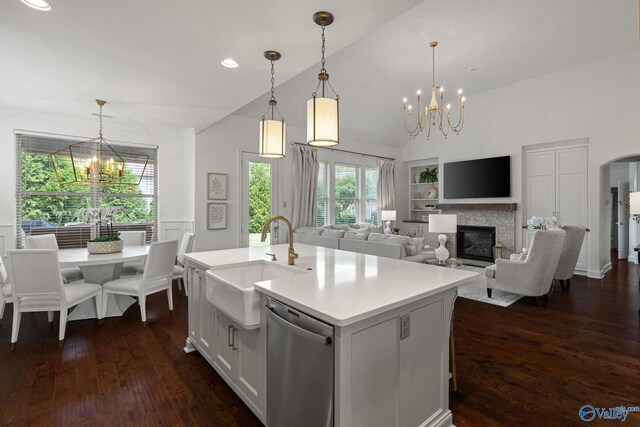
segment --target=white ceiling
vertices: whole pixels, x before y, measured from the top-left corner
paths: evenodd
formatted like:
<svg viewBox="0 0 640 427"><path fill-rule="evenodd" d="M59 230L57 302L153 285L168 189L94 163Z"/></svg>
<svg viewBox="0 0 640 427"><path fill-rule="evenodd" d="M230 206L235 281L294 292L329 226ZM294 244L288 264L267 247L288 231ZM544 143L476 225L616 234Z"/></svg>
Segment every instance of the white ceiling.
<svg viewBox="0 0 640 427"><path fill-rule="evenodd" d="M115 115L118 124L138 124L150 130L161 128L200 130L232 113L258 118L265 112L269 80L269 64L262 56L263 50L278 49L284 56L276 65L278 107L290 125L304 128L306 101L316 87L320 47L320 31L310 18L316 10L331 10L337 19L327 30L327 67L333 85L341 97L341 134L373 142L395 144L408 140L402 127L401 100L404 95L412 99L416 89L428 90L431 76L430 40L440 41L436 54L436 81L452 90L462 86L468 95L468 115L473 112L473 94L526 79L638 49L637 0L480 0L393 0L310 1L284 0L209 1L132 0L50 0L54 11L45 14L23 6L19 0L3 0L0 7L0 106L87 119L96 110L94 98L109 100L105 114ZM219 60L231 56L241 64L235 71L221 67Z"/></svg>

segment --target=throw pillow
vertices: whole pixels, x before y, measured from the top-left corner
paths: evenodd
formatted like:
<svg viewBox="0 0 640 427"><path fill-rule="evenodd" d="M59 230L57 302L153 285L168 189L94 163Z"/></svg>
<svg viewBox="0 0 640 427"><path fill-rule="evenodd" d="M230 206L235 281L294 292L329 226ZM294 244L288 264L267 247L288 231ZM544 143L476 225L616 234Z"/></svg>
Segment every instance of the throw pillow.
<svg viewBox="0 0 640 427"><path fill-rule="evenodd" d="M323 231L325 231L321 228L313 227L299 227L294 230L298 233L314 235L322 235Z"/></svg>
<svg viewBox="0 0 640 427"><path fill-rule="evenodd" d="M341 230L334 230L326 229L322 231L322 236L333 237L341 238L344 237L345 233L345 231Z"/></svg>
<svg viewBox="0 0 640 427"><path fill-rule="evenodd" d="M359 231L348 231L344 233L344 238L346 239L357 240L361 240L366 241L368 237L369 233L365 230L361 230Z"/></svg>

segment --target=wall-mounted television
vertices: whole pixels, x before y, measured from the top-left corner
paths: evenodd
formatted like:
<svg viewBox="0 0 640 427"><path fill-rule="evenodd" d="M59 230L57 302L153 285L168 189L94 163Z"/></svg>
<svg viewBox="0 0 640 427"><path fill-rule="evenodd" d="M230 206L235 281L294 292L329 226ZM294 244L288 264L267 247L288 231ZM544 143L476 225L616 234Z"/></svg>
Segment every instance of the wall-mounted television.
<svg viewBox="0 0 640 427"><path fill-rule="evenodd" d="M455 162L445 163L443 176L444 194L444 199L475 198L490 198L511 197L510 172L510 156L497 157Z"/></svg>

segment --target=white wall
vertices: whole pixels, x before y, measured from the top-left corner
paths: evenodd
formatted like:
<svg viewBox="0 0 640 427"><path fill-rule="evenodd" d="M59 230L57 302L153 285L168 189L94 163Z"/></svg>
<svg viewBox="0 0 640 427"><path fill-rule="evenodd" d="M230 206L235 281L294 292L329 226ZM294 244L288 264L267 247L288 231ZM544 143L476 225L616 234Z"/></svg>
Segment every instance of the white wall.
<svg viewBox="0 0 640 427"><path fill-rule="evenodd" d="M480 199L475 201L486 203L497 202L511 202L522 203L522 146L586 138L589 142L589 224L590 231L589 276L598 277L606 266L609 256L609 234L606 210L602 207L610 188L603 189L602 165L616 159L640 152L640 122L637 118L640 111L640 50L607 59L510 85L488 92L469 96L465 107L466 113L465 127L461 134L444 139L435 137L427 143L421 135L404 147L401 158L405 161L424 158L438 157L441 163L458 160L505 155L512 155L512 197L504 199ZM601 234L602 225L608 229ZM523 221L520 209L518 219ZM455 200L460 203L468 200Z"/></svg>
<svg viewBox="0 0 640 427"><path fill-rule="evenodd" d="M0 111L0 150L3 154L0 158L0 220L0 251L15 247L15 145L14 130L23 130L82 137L93 138L97 136L98 125L96 117L85 120L70 119L65 117L55 117L21 111ZM166 237L167 223L172 229L177 223L182 231L185 222L193 219L186 216L185 203L185 195L193 192L185 182L183 170L184 160L183 136L178 133L152 133L140 128L129 127L124 128L112 123L106 122L104 131L105 137L110 140L143 144L151 144L158 145L159 202L158 211L160 238Z"/></svg>
<svg viewBox="0 0 640 427"><path fill-rule="evenodd" d="M195 158L195 215L196 251L232 248L240 247L240 213L241 205L240 182L241 175L240 158L242 151L257 152L259 120L234 115L230 115L196 135ZM227 228L223 230L207 230L206 219L206 186L207 176L209 172L228 173L228 209ZM292 177L291 142L306 142L306 130L287 125L287 135L286 158L278 160L278 192L279 196L277 213L290 218L293 193ZM341 144L335 148L397 158L399 152L396 148L357 140L341 135ZM373 158L320 149L318 157L322 161L334 161L357 164L376 164ZM284 233L281 233L281 242L285 242ZM398 174L396 170L396 187L398 188Z"/></svg>

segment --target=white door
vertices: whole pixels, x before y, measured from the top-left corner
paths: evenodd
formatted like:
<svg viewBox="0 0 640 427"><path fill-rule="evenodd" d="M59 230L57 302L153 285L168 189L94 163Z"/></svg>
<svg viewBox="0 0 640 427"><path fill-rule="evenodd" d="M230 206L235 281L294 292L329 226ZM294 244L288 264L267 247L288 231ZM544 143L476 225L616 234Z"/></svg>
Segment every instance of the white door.
<svg viewBox="0 0 640 427"><path fill-rule="evenodd" d="M587 171L588 164L586 147L578 147L574 148L560 149L556 151L556 191L555 214L560 225L569 224L588 227L588 201L587 184L588 180ZM587 233L583 242L582 248L576 266L576 270L586 271L589 233Z"/></svg>
<svg viewBox="0 0 640 427"><path fill-rule="evenodd" d="M273 159L261 158L257 153L242 152L241 164L242 176L241 243L242 247L255 246L266 246L277 243L278 223L272 224L271 228L273 232L269 233L265 242L260 241L262 225L270 216L274 215L277 207L277 160Z"/></svg>
<svg viewBox="0 0 640 427"><path fill-rule="evenodd" d="M540 217L550 217L555 215L555 190L556 178L555 169L556 163L554 149L549 151L533 152L527 153L526 160L526 220L533 216Z"/></svg>
<svg viewBox="0 0 640 427"><path fill-rule="evenodd" d="M628 259L629 233L629 184L621 184L619 181L618 186L618 197L619 201L618 212L618 259Z"/></svg>

